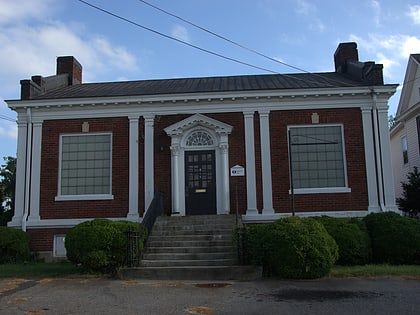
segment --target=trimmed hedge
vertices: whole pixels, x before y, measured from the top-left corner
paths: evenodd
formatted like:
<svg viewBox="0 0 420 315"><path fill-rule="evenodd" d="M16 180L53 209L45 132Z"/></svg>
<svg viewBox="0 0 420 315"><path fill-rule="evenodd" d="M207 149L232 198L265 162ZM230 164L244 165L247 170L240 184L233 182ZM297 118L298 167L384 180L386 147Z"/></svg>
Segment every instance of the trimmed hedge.
<svg viewBox="0 0 420 315"><path fill-rule="evenodd" d="M19 229L12 228L0 226L0 263L17 263L26 261L30 259L29 239L29 235L25 232Z"/></svg>
<svg viewBox="0 0 420 315"><path fill-rule="evenodd" d="M72 228L67 234L65 240L65 245L67 252L67 257L72 263L80 264L90 270L104 272L112 272L124 264L127 252L128 242L125 232L130 228L139 229L139 224L126 221L119 221L115 222L107 219L96 219L84 222Z"/></svg>
<svg viewBox="0 0 420 315"><path fill-rule="evenodd" d="M399 214L392 212L382 212L370 214L364 218L372 243L373 262L378 263L403 264L420 264L420 220L400 216Z"/></svg>
<svg viewBox="0 0 420 315"><path fill-rule="evenodd" d="M372 252L370 238L364 221L354 218L351 219L347 218L338 218L326 216L316 217L316 220L323 224L328 233L332 236L338 245L339 257L336 264L343 265L361 265L368 264L371 260Z"/></svg>
<svg viewBox="0 0 420 315"><path fill-rule="evenodd" d="M265 275L279 276L284 278L303 279L319 278L328 274L338 257L338 248L336 243L332 237L328 234L323 225L311 218L290 217L290 218L281 219L271 224L250 226L248 239L249 245L249 254L251 258L251 262L263 266L263 270Z"/></svg>

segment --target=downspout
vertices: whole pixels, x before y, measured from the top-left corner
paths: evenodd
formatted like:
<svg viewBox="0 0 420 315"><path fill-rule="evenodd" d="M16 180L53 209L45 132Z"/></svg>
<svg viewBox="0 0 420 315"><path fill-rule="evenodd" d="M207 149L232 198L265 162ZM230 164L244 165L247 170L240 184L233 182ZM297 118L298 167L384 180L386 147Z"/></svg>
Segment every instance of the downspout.
<svg viewBox="0 0 420 315"><path fill-rule="evenodd" d="M32 141L32 120L31 109L27 107L27 125L28 125L27 129L26 152L26 156L25 179L25 194L24 209L24 213L22 217L22 231L26 231L27 220L29 215L29 204L30 190L31 168L31 163Z"/></svg>
<svg viewBox="0 0 420 315"><path fill-rule="evenodd" d="M385 211L384 195L383 188L383 172L382 167L380 138L378 122L379 115L378 117L377 101L377 97L376 93L372 87L371 93L373 104L373 121L375 150L376 166L377 181L378 185L377 189L378 189L379 202L381 210Z"/></svg>

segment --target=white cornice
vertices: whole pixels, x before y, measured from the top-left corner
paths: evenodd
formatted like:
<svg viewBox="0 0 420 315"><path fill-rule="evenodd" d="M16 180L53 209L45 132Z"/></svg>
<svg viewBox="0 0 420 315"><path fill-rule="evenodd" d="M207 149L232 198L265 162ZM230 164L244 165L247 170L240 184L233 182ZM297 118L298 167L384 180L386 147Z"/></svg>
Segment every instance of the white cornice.
<svg viewBox="0 0 420 315"><path fill-rule="evenodd" d="M206 93L173 94L165 95L135 96L105 97L81 98L52 99L38 100L8 100L7 102L10 108L16 110L29 107L33 108L72 107L90 107L136 105L155 105L190 103L206 103L219 102L229 103L249 101L263 101L308 98L337 97L342 98L360 96L365 96L371 93L373 88L377 94L384 94L388 98L394 94L396 89L397 85L384 85L386 86L364 87L336 88L324 89L298 89L267 91L253 91Z"/></svg>

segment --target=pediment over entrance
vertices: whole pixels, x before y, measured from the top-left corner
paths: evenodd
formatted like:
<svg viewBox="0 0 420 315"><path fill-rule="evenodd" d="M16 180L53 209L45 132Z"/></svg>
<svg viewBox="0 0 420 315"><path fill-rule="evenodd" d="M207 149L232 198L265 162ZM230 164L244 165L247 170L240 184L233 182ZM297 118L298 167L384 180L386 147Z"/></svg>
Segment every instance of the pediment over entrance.
<svg viewBox="0 0 420 315"><path fill-rule="evenodd" d="M182 134L189 130L198 126L202 126L212 130L218 134L230 134L233 128L232 126L201 114L196 114L163 129L169 136L173 136Z"/></svg>

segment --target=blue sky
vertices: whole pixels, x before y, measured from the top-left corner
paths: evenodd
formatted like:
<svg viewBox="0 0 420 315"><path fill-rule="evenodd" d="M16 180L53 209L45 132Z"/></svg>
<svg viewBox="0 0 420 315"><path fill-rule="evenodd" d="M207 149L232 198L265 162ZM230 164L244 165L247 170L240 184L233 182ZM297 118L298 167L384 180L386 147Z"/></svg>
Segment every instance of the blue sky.
<svg viewBox="0 0 420 315"><path fill-rule="evenodd" d="M74 55L83 66L83 81L87 82L229 75L267 73L262 70L250 67L210 55L143 29L94 9L77 0L0 0L0 157L16 155L16 123L3 118L15 119L15 113L8 109L4 100L20 98L20 80L36 75L48 76L54 74L57 56ZM409 54L420 53L420 6L418 1L370 0L336 1L275 0L146 0L152 4L236 42L283 62L310 72L334 71L333 55L339 42L357 41L360 61L373 61L384 64L384 82L402 84ZM278 73L295 73L297 70L269 60L226 42L151 7L138 0L85 0L88 2L141 25L211 51ZM399 98L398 92L390 101L390 115L395 113Z"/></svg>

